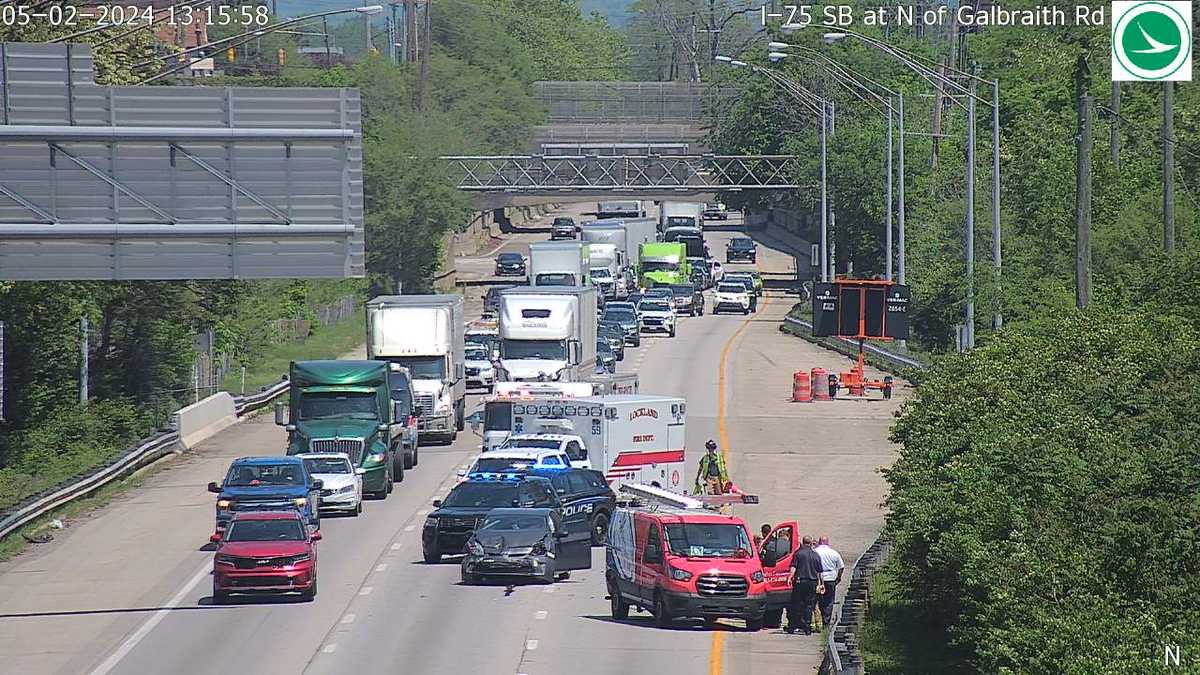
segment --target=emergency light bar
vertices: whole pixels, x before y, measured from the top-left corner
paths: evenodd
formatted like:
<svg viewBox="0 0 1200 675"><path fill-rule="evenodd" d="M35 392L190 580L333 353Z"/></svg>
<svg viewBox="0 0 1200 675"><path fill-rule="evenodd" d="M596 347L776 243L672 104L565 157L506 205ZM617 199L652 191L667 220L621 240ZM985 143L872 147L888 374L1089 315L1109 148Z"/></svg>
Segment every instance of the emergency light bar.
<svg viewBox="0 0 1200 675"><path fill-rule="evenodd" d="M525 382L510 382L508 383L497 383L495 395L500 398L524 398L541 397L548 398L552 397L567 398L585 397L593 395L593 386L589 383L547 383Z"/></svg>
<svg viewBox="0 0 1200 675"><path fill-rule="evenodd" d="M515 472L506 472L502 473L492 472L475 472L467 475L467 480L482 481L519 481L524 479L524 474Z"/></svg>

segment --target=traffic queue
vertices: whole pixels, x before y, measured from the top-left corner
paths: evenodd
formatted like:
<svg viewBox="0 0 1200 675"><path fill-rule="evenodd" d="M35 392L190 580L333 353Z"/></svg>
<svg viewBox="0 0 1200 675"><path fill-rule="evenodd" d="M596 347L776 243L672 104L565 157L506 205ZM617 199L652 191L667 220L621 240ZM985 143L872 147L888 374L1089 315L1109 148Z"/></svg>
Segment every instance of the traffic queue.
<svg viewBox="0 0 1200 675"><path fill-rule="evenodd" d="M459 472L457 483L426 518L421 529L422 559L430 565L456 555L464 585L494 578L525 578L550 583L592 566L592 546L605 546L605 581L614 619L624 620L632 607L651 611L660 627L682 618L740 618L751 631L778 622L789 591L788 563L798 544L796 523L779 523L757 548L744 521L723 511L732 503L757 503L745 494L689 495L685 471L686 399L640 393L637 373L616 373L615 364L655 332L673 339L682 326L678 315L703 316L707 289L713 289L712 310L754 311L763 285L756 272L729 272L713 259L703 238L704 208L697 204L663 203L658 220L628 216L583 223L557 218L551 242L531 244L529 259L505 252L497 261L497 273L525 275L527 285L491 290L484 298L484 318L467 325L461 295L380 296L367 303L366 360L293 362L287 401L276 403L275 422L288 433L284 455L235 459L223 480L207 486L217 497L214 535L213 601L227 602L233 594L294 593L310 601L317 593L317 551L322 513L362 514L365 495L384 500L419 462L419 447L433 442L452 443L468 424L481 438L480 454ZM726 251L726 263L757 260L756 250L738 238ZM642 204L630 202L627 209L602 202L596 213L645 214ZM467 387L487 393L475 414L465 416Z"/></svg>

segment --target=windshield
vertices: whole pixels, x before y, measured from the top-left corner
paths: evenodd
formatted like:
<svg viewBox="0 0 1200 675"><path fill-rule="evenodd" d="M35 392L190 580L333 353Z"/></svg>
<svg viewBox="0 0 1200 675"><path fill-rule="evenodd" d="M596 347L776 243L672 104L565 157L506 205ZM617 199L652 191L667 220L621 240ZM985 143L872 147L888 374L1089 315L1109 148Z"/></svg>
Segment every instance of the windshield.
<svg viewBox="0 0 1200 675"><path fill-rule="evenodd" d="M749 239L732 239L731 242L731 248L749 248L753 247L753 242Z"/></svg>
<svg viewBox="0 0 1200 675"><path fill-rule="evenodd" d="M445 360L444 356L412 356L393 358L389 360L408 368L410 372L410 377L415 380L435 380L442 381L446 379Z"/></svg>
<svg viewBox="0 0 1200 675"><path fill-rule="evenodd" d="M723 283L718 286L718 293L733 294L745 293L746 291L745 287L739 283L740 284L728 283L729 284Z"/></svg>
<svg viewBox="0 0 1200 675"><path fill-rule="evenodd" d="M304 484L304 479L300 467L294 463L280 464L250 465L235 465L231 467L224 484L227 487L244 487L266 485L289 486L298 486Z"/></svg>
<svg viewBox="0 0 1200 675"><path fill-rule="evenodd" d="M271 541L303 541L305 537L304 528L298 519L292 518L267 520L248 520L232 522L224 536L224 542Z"/></svg>
<svg viewBox="0 0 1200 675"><path fill-rule="evenodd" d="M560 441L548 439L541 439L522 438L518 439L510 439L501 449L516 448L529 448L552 449L558 449L560 445Z"/></svg>
<svg viewBox="0 0 1200 675"><path fill-rule="evenodd" d="M536 275L535 286L575 286L575 278L573 274L569 273L544 273Z"/></svg>
<svg viewBox="0 0 1200 675"><path fill-rule="evenodd" d="M558 340L503 340L502 345L502 359L534 359L565 360L567 356L566 342Z"/></svg>
<svg viewBox="0 0 1200 675"><path fill-rule="evenodd" d="M490 351L487 347L479 346L468 346L465 351L465 360L486 361L490 359Z"/></svg>
<svg viewBox="0 0 1200 675"><path fill-rule="evenodd" d="M650 272L663 271L674 272L679 269L679 262L661 261L643 261L641 266L643 272Z"/></svg>
<svg viewBox="0 0 1200 675"><path fill-rule="evenodd" d="M667 218L667 226L674 226L695 227L696 225L694 217L688 216L672 216Z"/></svg>
<svg viewBox="0 0 1200 675"><path fill-rule="evenodd" d="M348 460L344 458L315 458L311 459L305 458L304 463L309 474L347 474L352 473L352 469Z"/></svg>
<svg viewBox="0 0 1200 675"><path fill-rule="evenodd" d="M378 419L377 401L374 392L302 392L301 397L299 415L299 420L311 420L346 417L357 419Z"/></svg>
<svg viewBox="0 0 1200 675"><path fill-rule="evenodd" d="M514 254L506 253L498 256L498 260L503 263L518 263L523 261L523 257L519 254Z"/></svg>
<svg viewBox="0 0 1200 675"><path fill-rule="evenodd" d="M671 308L667 303L657 302L644 302L640 305L643 311L654 312L670 312Z"/></svg>
<svg viewBox="0 0 1200 675"><path fill-rule="evenodd" d="M492 402L486 404L484 410L484 429L487 431L511 431L512 404L507 402Z"/></svg>
<svg viewBox="0 0 1200 675"><path fill-rule="evenodd" d="M607 268L594 268L590 270L590 274L594 279L596 278L611 279L612 277L611 271Z"/></svg>
<svg viewBox="0 0 1200 675"><path fill-rule="evenodd" d="M514 458L496 458L480 457L472 468L470 472L486 472L501 473L516 470L522 470L527 469L536 464L536 460L532 459Z"/></svg>
<svg viewBox="0 0 1200 675"><path fill-rule="evenodd" d="M487 516L479 529L481 531L489 531L493 533L510 532L544 532L548 531L548 522L546 516L528 515L491 515Z"/></svg>
<svg viewBox="0 0 1200 675"><path fill-rule="evenodd" d="M511 506L518 497L517 485L509 484L482 482L464 482L455 487L449 494L443 503L442 507L467 508L494 508Z"/></svg>
<svg viewBox="0 0 1200 675"><path fill-rule="evenodd" d="M717 557L747 557L751 549L745 529L738 525L722 523L684 523L682 524L666 524L665 529L670 551L673 555L679 556L708 558Z"/></svg>

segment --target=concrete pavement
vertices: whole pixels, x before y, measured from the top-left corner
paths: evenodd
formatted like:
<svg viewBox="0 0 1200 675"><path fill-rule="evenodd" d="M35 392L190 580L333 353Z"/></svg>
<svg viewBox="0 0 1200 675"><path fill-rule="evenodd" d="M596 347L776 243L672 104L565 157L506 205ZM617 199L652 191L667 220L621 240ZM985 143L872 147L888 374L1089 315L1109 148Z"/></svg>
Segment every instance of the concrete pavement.
<svg viewBox="0 0 1200 675"><path fill-rule="evenodd" d="M724 623L712 630L682 625L669 632L653 628L648 614L635 613L627 623L611 621L603 580L603 550L593 549L593 569L551 586L460 586L455 563L421 564L419 530L433 498L445 495L459 467L477 450L477 439L467 432L452 446L421 448L421 463L385 502L369 502L363 517L325 520L319 551L320 595L314 603L264 600L219 607L208 605L210 553L203 550L212 522L212 499L203 486L222 475L231 457L248 454L274 454L283 447L283 433L263 416L225 431L94 516L65 530L56 541L0 566L0 655L6 671L28 673L115 672L254 673L538 673L707 672L750 673L809 672L820 661L817 637L786 636L776 629L751 634ZM805 533L829 533L849 565L882 525L883 483L875 470L893 458L885 431L905 392L890 402L789 403L792 370L820 365L840 371L849 360L778 331L778 323L795 297L771 294L756 315L682 318L677 338L647 337L640 349L629 349L620 369L638 371L643 392L688 397L688 471L693 474L705 439L720 437L719 364L727 346L724 412L734 481L762 498L761 505L737 509L752 524L796 518ZM760 244L759 269L783 274L791 268L792 256ZM708 235L717 259L730 231ZM510 245L518 248L539 237L530 233ZM463 261L469 271L492 260Z"/></svg>

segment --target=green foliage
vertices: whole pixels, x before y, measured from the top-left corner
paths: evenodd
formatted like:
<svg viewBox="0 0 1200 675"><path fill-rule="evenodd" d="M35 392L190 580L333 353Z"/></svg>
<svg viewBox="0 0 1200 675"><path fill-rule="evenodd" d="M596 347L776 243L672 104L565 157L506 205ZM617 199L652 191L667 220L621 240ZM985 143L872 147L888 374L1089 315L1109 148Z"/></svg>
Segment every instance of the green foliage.
<svg viewBox="0 0 1200 675"><path fill-rule="evenodd" d="M249 360L245 380L245 392L254 392L266 385L278 382L287 371L290 362L296 360L339 359L362 343L362 333L365 319L363 311L359 310L349 317L331 326L315 328L312 334L301 343L264 344L255 353L253 359ZM225 391L241 393L242 379L240 368L235 368L229 371L222 384Z"/></svg>
<svg viewBox="0 0 1200 675"><path fill-rule="evenodd" d="M928 373L894 428L893 439L903 446L898 462L884 473L891 487L887 528L896 543L896 560L905 595L948 640L956 658L980 672L1077 673L1153 672L1162 644L1181 644L1186 654L1200 647L1200 617L1194 603L1200 588L1200 550L1196 536L1200 513L1200 425L1194 413L1200 402L1200 338L1192 306L1189 319L1126 308L1071 312L1014 329L967 355L946 358ZM1171 290L1196 287L1200 267L1194 266L1176 282ZM1142 287L1151 307L1174 302L1170 295Z"/></svg>

